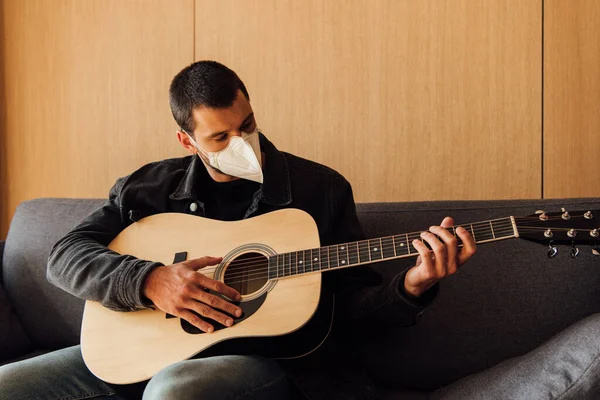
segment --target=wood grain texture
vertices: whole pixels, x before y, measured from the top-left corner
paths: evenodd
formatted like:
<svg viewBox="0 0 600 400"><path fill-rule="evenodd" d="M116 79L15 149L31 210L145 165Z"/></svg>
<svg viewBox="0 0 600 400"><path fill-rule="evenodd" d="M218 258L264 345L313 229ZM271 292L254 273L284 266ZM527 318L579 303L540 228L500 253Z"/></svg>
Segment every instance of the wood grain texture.
<svg viewBox="0 0 600 400"><path fill-rule="evenodd" d="M38 197L105 197L117 177L126 175L147 162L185 154L176 141L175 126L168 104L168 87L172 78L179 70L193 61L193 1L147 0L114 0L92 1L66 0L2 1L3 21L3 79L5 86L2 106L6 117L2 124L3 139L2 170L7 178L1 188L5 222L1 228L0 237L5 237L7 221L20 201Z"/></svg>
<svg viewBox="0 0 600 400"><path fill-rule="evenodd" d="M463 0L353 0L307 1L257 0L196 0L195 59L216 59L233 68L247 84L259 124L280 149L326 164L340 171L353 184L356 201L395 201L416 200L541 198L541 1L497 0L483 1Z"/></svg>
<svg viewBox="0 0 600 400"><path fill-rule="evenodd" d="M598 163L598 151L600 144L600 2L593 0L547 0L545 4L544 105L544 198L577 197L589 197L600 196L600 167Z"/></svg>

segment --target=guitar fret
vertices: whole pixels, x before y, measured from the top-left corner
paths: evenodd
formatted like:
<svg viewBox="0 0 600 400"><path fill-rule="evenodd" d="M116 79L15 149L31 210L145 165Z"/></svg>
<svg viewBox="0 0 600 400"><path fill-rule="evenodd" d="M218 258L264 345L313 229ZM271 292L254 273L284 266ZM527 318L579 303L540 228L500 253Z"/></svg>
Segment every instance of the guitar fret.
<svg viewBox="0 0 600 400"><path fill-rule="evenodd" d="M386 238L381 238L380 241L382 245L382 253L383 259L387 259L392 258L395 256L395 249L392 240L391 244L390 241L389 237L384 237Z"/></svg>
<svg viewBox="0 0 600 400"><path fill-rule="evenodd" d="M324 248L322 247L319 252L320 254L319 260L320 264L320 270L328 269L328 261L327 248Z"/></svg>
<svg viewBox="0 0 600 400"><path fill-rule="evenodd" d="M353 254L349 256L349 263L353 265L360 263L359 254L359 242L355 242L356 249L354 253L354 248L353 250Z"/></svg>
<svg viewBox="0 0 600 400"><path fill-rule="evenodd" d="M299 251L298 253L297 251L298 273L300 274L304 273L304 253L303 251Z"/></svg>
<svg viewBox="0 0 600 400"><path fill-rule="evenodd" d="M406 254L410 255L411 253L410 247L411 245L409 241L409 238L408 234L405 234L406 238L406 242L408 253Z"/></svg>
<svg viewBox="0 0 600 400"><path fill-rule="evenodd" d="M394 243L395 251L397 255L402 255L403 251L404 249L405 251L406 246L404 243L403 239L400 238L400 236L396 235L394 237Z"/></svg>
<svg viewBox="0 0 600 400"><path fill-rule="evenodd" d="M297 275L298 273L297 254L296 252L292 252L291 254L290 252L290 275Z"/></svg>
<svg viewBox="0 0 600 400"><path fill-rule="evenodd" d="M341 246L340 244L338 251L338 256L339 264L342 268L349 265L349 255L348 248L347 244L342 244ZM342 250L341 257L339 255L339 250Z"/></svg>
<svg viewBox="0 0 600 400"><path fill-rule="evenodd" d="M339 246L330 246L329 249L330 264L329 268L335 268L339 267L338 247Z"/></svg>
<svg viewBox="0 0 600 400"><path fill-rule="evenodd" d="M395 239L393 235L392 238L392 244L394 252L394 257L397 257L397 253L396 248Z"/></svg>
<svg viewBox="0 0 600 400"><path fill-rule="evenodd" d="M311 250L304 250L303 263L304 261L304 271L307 272L312 272L312 268L311 267L312 263L311 262L312 258Z"/></svg>
<svg viewBox="0 0 600 400"><path fill-rule="evenodd" d="M370 261L371 261L369 251L369 247L368 242L367 240L363 240L358 242L359 252L360 262L362 263L366 263Z"/></svg>
<svg viewBox="0 0 600 400"><path fill-rule="evenodd" d="M495 239L496 238L495 233L493 227L492 221L489 221L490 227L492 234L493 239Z"/></svg>
<svg viewBox="0 0 600 400"><path fill-rule="evenodd" d="M369 241L370 245L370 250L369 254L371 255L371 260L378 260L382 258L381 245L381 240L379 239L373 239L380 243L371 244L372 239Z"/></svg>
<svg viewBox="0 0 600 400"><path fill-rule="evenodd" d="M268 278L269 280L278 278L276 257L272 256L268 258Z"/></svg>
<svg viewBox="0 0 600 400"><path fill-rule="evenodd" d="M474 226L474 238L476 242L492 239L493 237L492 233L488 224L479 224Z"/></svg>

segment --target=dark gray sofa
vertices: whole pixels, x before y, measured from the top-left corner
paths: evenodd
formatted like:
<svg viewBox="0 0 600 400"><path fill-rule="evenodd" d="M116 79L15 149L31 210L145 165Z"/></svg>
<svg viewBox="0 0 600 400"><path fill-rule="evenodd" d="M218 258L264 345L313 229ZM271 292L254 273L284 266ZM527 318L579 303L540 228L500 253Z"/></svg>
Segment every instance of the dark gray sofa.
<svg viewBox="0 0 600 400"><path fill-rule="evenodd" d="M374 340L364 342L367 366L386 398L405 398L410 388L411 398L448 384L459 378L492 366L508 358L526 353L566 327L586 316L600 311L600 257L593 255L590 248L582 247L580 256L573 260L564 245L554 259L548 259L546 246L522 240L512 239L480 246L476 255L458 274L442 282L439 296L415 327L377 332ZM38 199L22 203L14 216L4 248L1 267L2 285L0 289L0 364L78 343L83 302L49 284L46 279L46 261L51 245L87 214L100 205L103 200L75 199ZM591 209L600 210L600 198L588 199L387 203L358 204L358 211L363 227L369 238L425 229L433 224L438 224L446 214L453 216L457 223L466 223L513 215L522 217L543 208L548 211ZM377 267L386 279L415 263L413 258L379 264Z"/></svg>

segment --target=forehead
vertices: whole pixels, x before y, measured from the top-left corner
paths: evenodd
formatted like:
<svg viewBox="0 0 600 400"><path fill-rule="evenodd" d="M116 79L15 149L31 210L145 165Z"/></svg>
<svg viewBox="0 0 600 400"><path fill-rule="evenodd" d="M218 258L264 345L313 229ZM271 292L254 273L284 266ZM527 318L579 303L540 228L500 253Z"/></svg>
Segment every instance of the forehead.
<svg viewBox="0 0 600 400"><path fill-rule="evenodd" d="M212 108L201 106L193 110L192 115L195 125L194 133L202 135L208 135L212 133L238 129L247 116L252 113L252 109L246 98L241 91L238 91L237 97L232 105L227 108Z"/></svg>

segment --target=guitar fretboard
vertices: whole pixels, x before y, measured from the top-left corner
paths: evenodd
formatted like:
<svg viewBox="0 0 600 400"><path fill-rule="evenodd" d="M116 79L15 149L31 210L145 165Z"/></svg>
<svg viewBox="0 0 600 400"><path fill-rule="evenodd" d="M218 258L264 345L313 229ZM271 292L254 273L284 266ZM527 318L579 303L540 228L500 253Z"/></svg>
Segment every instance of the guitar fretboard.
<svg viewBox="0 0 600 400"><path fill-rule="evenodd" d="M420 239L421 231L333 245L279 254L269 257L268 266L268 279L275 279L321 271L321 272L389 260L414 256L419 254L412 244L413 240ZM446 229L458 239L458 245L462 248L462 242L456 233L456 228L462 227L470 233L478 244L513 238L517 236L516 226L512 217L498 219L461 225L457 225Z"/></svg>

